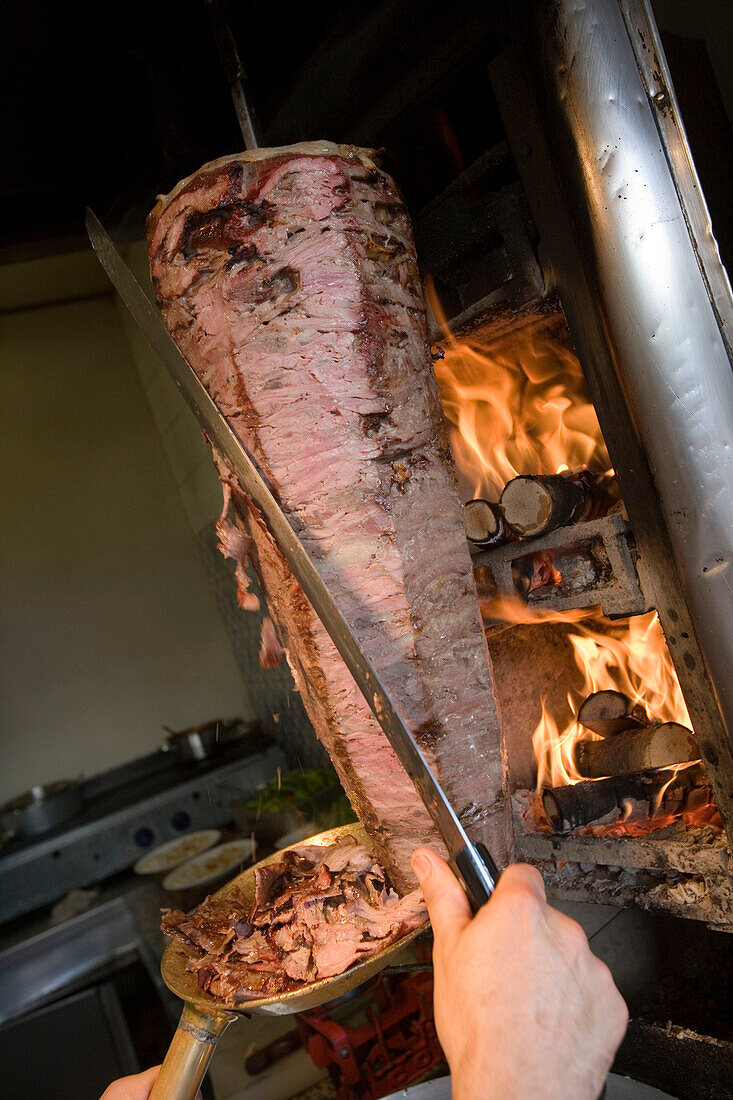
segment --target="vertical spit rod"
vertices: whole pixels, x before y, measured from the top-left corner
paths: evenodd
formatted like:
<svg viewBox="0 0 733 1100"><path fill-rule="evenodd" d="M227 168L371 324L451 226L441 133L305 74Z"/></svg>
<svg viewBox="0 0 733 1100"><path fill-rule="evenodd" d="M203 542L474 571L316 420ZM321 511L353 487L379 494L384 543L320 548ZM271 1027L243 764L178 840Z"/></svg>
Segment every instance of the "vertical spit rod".
<svg viewBox="0 0 733 1100"><path fill-rule="evenodd" d="M241 62L235 40L228 20L226 0L204 0L210 16L215 40L231 94L246 149L254 149L261 146L262 140L259 123L250 99L246 73Z"/></svg>

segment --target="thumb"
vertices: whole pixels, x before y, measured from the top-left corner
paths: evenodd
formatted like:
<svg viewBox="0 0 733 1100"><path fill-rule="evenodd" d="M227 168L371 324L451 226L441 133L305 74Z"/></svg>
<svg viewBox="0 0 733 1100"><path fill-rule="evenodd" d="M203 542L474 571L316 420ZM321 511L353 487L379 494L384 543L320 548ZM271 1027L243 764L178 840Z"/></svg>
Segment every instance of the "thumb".
<svg viewBox="0 0 733 1100"><path fill-rule="evenodd" d="M429 849L420 848L413 853L411 861L423 893L435 935L439 938L451 938L461 931L470 921L472 916L469 903L463 890L447 863L436 853Z"/></svg>

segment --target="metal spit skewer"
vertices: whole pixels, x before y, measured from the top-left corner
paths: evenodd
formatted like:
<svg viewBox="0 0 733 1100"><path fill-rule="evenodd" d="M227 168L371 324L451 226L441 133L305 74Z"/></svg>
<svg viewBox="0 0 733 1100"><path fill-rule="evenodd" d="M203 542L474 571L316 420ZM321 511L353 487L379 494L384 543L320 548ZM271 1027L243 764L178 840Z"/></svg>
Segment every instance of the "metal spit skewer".
<svg viewBox="0 0 733 1100"><path fill-rule="evenodd" d="M226 0L204 0L210 16L214 37L231 94L245 146L249 150L259 148L262 143L262 135L258 119L250 98L246 72L242 64L235 39L228 18Z"/></svg>

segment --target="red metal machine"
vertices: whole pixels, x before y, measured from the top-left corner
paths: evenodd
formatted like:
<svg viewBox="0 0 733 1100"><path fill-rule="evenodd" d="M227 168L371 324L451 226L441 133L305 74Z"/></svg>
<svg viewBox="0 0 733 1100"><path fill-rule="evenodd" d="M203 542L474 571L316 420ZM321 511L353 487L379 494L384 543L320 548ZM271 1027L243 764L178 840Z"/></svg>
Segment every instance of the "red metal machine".
<svg viewBox="0 0 733 1100"><path fill-rule="evenodd" d="M376 1100L415 1082L445 1059L435 1031L433 1012L433 975L431 969L409 974L382 974L363 990L358 998L321 1007L295 1016L297 1029L250 1056L245 1064L250 1075L261 1072L275 1061L300 1047L306 1050L319 1068L327 1069L337 1090L338 1100Z"/></svg>
<svg viewBox="0 0 733 1100"><path fill-rule="evenodd" d="M407 976L379 976L369 990L369 1003L365 1008L366 1021L359 1026L337 1021L323 1007L298 1015L297 1022L302 1043L319 1068L328 1068L337 1090L339 1100L358 1097L362 1100L375 1100L407 1086L445 1059L436 1034L433 1015L433 972L427 971Z"/></svg>

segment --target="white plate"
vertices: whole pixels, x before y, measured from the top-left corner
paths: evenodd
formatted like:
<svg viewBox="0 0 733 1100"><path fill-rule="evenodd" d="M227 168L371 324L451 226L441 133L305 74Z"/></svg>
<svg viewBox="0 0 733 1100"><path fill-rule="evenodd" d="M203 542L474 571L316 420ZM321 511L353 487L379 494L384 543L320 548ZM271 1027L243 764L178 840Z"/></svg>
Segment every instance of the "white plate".
<svg viewBox="0 0 733 1100"><path fill-rule="evenodd" d="M133 867L134 872L141 875L155 874L168 871L194 856L198 855L217 844L221 836L220 830L213 829L199 831L178 837L167 843L158 847L142 856Z"/></svg>
<svg viewBox="0 0 733 1100"><path fill-rule="evenodd" d="M238 868L252 856L254 846L252 840L243 838L222 844L203 853L178 866L168 874L162 883L163 889L176 891L196 886L203 886L220 878L225 874Z"/></svg>
<svg viewBox="0 0 733 1100"><path fill-rule="evenodd" d="M317 830L317 826L312 822L307 822L302 825L278 838L275 842L274 847L279 850L287 847L312 836Z"/></svg>

